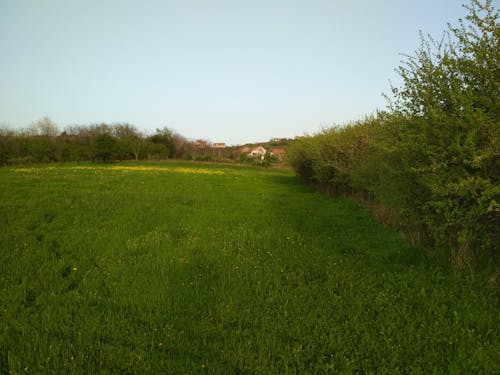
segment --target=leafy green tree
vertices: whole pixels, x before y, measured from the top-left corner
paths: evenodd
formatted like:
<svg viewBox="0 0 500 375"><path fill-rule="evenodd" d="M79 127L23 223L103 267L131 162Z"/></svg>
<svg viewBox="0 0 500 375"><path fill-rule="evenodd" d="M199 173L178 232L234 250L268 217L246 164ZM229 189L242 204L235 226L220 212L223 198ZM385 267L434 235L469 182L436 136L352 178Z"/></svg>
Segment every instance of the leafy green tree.
<svg viewBox="0 0 500 375"><path fill-rule="evenodd" d="M174 136L174 132L170 129L166 127L160 129L156 129L156 133L148 138L149 142L159 145L162 145L166 148L162 148L162 153L166 151L166 157L173 157L176 152L175 148L176 142Z"/></svg>
<svg viewBox="0 0 500 375"><path fill-rule="evenodd" d="M12 156L11 149L10 144L11 144L14 137L13 132L9 130L6 128L0 127L0 166L3 166L8 164L13 155Z"/></svg>
<svg viewBox="0 0 500 375"><path fill-rule="evenodd" d="M159 143L147 142L145 145L144 152L147 156L148 159L152 160L156 160L167 159L169 154L169 152L168 148L164 145Z"/></svg>
<svg viewBox="0 0 500 375"><path fill-rule="evenodd" d="M92 156L93 160L100 162L109 162L113 161L116 157L117 153L117 142L115 138L109 134L105 133L97 136L95 139L93 147L93 152Z"/></svg>
<svg viewBox="0 0 500 375"><path fill-rule="evenodd" d="M26 150L31 161L36 162L51 162L56 161L56 143L54 139L44 136L35 136L33 137L29 137L25 140Z"/></svg>
<svg viewBox="0 0 500 375"><path fill-rule="evenodd" d="M467 8L469 12L464 21L460 19L458 27L449 27L442 40L438 42L430 37L422 37L421 46L413 56L407 56L406 64L398 68L403 81L402 87L393 89L394 99L389 103L392 111L393 147L406 174L425 194L405 203L419 211L430 235L436 242L451 249L453 258L459 265L468 265L486 252L497 258L497 230L488 230L492 222L499 223L499 186L500 166L499 162L500 118L500 39L499 14L490 1L472 0Z"/></svg>
<svg viewBox="0 0 500 375"><path fill-rule="evenodd" d="M141 154L144 150L145 146L145 140L143 134L133 125L126 123L122 124L117 124L113 126L113 135L117 138L120 151L121 159L129 159L133 157L135 160L139 160Z"/></svg>

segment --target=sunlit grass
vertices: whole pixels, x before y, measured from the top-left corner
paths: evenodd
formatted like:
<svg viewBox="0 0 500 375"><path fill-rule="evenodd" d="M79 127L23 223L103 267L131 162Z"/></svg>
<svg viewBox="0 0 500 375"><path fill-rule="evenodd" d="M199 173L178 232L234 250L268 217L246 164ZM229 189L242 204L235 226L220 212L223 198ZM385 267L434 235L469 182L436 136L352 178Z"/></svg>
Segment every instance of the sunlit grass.
<svg viewBox="0 0 500 375"><path fill-rule="evenodd" d="M89 164L0 169L0 290L0 373L193 373L495 373L498 369L498 301L492 290L484 289L481 274L470 280L460 273L430 261L397 234L378 224L366 211L349 202L320 195L301 185L289 171L178 163L126 164L101 166Z"/></svg>
<svg viewBox="0 0 500 375"><path fill-rule="evenodd" d="M137 166L117 165L106 166L94 165L63 167L59 168L59 170L69 169L76 171L90 170L93 171L122 171L145 172L165 172L189 174L198 174L219 175L224 174L224 171L214 169L191 167L193 168L178 167L135 165ZM41 172L55 169L57 167L51 166L46 167L34 167L28 168L24 167L11 169L15 172L23 172L28 173Z"/></svg>

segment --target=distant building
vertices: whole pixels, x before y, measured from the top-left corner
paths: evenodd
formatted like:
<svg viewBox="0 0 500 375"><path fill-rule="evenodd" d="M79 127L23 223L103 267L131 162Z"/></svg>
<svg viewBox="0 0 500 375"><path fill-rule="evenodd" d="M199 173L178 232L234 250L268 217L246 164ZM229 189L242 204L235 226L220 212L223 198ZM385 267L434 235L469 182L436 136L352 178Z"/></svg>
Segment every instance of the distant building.
<svg viewBox="0 0 500 375"><path fill-rule="evenodd" d="M213 143L213 146L211 147L216 148L226 148L226 144L223 142L219 142L221 143Z"/></svg>
<svg viewBox="0 0 500 375"><path fill-rule="evenodd" d="M278 138L272 138L272 142L281 142L286 140L286 138L280 138L276 137Z"/></svg>
<svg viewBox="0 0 500 375"><path fill-rule="evenodd" d="M267 151L264 147L260 146L258 146L253 148L248 152L248 156L253 157L258 157L266 155Z"/></svg>

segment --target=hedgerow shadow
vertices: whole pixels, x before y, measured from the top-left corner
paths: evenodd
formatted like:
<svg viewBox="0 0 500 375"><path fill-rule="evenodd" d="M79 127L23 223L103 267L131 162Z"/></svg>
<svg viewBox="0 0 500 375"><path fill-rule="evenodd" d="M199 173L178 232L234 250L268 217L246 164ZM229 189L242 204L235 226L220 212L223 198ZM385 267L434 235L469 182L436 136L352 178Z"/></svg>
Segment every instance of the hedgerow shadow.
<svg viewBox="0 0 500 375"><path fill-rule="evenodd" d="M422 249L412 245L398 232L378 222L376 218L367 209L348 199L318 193L314 187L303 185L297 177L289 175L271 175L265 178L278 187L270 201L273 207L268 211L275 215L274 221L288 226L289 231L304 239L304 243L323 254L327 253L332 256L339 257L351 258L368 266L386 269L390 268L418 266L429 264L428 256Z"/></svg>

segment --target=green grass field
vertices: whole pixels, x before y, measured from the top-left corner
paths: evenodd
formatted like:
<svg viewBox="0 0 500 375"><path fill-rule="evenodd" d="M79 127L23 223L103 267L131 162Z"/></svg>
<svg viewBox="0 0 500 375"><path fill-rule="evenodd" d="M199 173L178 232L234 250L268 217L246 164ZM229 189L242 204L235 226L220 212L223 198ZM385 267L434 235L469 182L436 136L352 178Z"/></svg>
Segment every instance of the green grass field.
<svg viewBox="0 0 500 375"><path fill-rule="evenodd" d="M351 202L321 195L300 183L290 171L229 166L172 163L102 165L64 165L53 166L0 168L0 373L61 374L186 374L197 373L258 374L339 373L500 374L499 307L496 291L486 288L481 273L472 278L426 257L395 232L379 224L367 211Z"/></svg>

